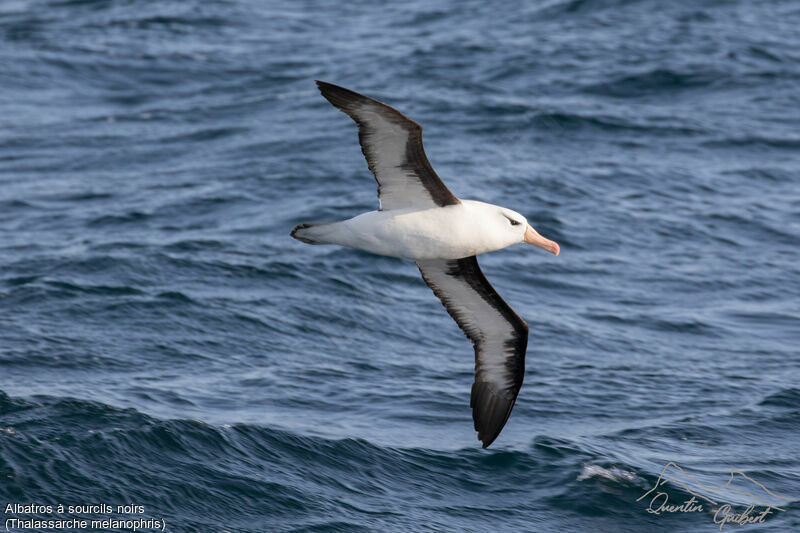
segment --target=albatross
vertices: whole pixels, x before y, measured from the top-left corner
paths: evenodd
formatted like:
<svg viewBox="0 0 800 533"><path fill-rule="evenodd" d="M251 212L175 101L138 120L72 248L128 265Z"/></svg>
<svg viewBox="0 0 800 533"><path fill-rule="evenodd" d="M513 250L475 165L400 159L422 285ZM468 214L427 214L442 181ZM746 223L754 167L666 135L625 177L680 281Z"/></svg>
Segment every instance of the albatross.
<svg viewBox="0 0 800 533"><path fill-rule="evenodd" d="M392 107L374 99L327 82L316 81L322 96L356 122L362 151L378 185L379 210L365 213L344 221L299 224L291 232L292 237L308 244L337 244L381 255L413 259L423 279L474 346L475 374L470 403L477 437L485 449L495 440L506 423L522 385L529 329L527 324L498 294L481 271L475 256L521 243L532 244L556 255L561 251L558 244L540 235L522 215L510 209L477 201L457 198L440 179L427 159L422 142L422 127Z"/></svg>

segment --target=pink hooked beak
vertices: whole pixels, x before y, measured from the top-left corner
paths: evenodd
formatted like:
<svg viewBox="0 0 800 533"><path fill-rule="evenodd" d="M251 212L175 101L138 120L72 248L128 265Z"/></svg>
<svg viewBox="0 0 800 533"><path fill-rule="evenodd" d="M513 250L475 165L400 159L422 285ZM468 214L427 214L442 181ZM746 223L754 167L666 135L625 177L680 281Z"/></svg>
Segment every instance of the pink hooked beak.
<svg viewBox="0 0 800 533"><path fill-rule="evenodd" d="M524 237L524 242L537 246L558 256L560 252L560 246L555 242L545 238L537 232L528 224Z"/></svg>

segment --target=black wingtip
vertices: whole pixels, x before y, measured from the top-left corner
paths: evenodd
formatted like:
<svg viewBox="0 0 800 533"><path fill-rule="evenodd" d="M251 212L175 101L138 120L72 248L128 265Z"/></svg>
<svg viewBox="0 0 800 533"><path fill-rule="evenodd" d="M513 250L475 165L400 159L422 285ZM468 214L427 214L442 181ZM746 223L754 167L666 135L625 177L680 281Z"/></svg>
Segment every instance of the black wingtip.
<svg viewBox="0 0 800 533"><path fill-rule="evenodd" d="M346 113L350 111L353 103L364 99L364 96L334 84L318 80L314 80L322 96L330 102L333 106Z"/></svg>
<svg viewBox="0 0 800 533"><path fill-rule="evenodd" d="M315 80L316 85L321 94L327 98L326 93L331 93L329 92L334 91L341 88L337 86L324 81L319 80Z"/></svg>
<svg viewBox="0 0 800 533"><path fill-rule="evenodd" d="M508 420L516 398L507 399L495 393L491 388L490 384L483 382L475 382L472 387L471 404L473 411L474 428L478 433L478 438L482 443L484 449L489 447L498 437Z"/></svg>
<svg viewBox="0 0 800 533"><path fill-rule="evenodd" d="M372 99L354 91L345 88L331 83L319 80L314 80L321 94L332 104L336 107L346 112L350 106L358 102L373 101Z"/></svg>
<svg viewBox="0 0 800 533"><path fill-rule="evenodd" d="M327 97L327 94L336 93L353 94L351 95L363 96L350 90L340 86L327 82L319 80L315 80L316 85L322 94Z"/></svg>

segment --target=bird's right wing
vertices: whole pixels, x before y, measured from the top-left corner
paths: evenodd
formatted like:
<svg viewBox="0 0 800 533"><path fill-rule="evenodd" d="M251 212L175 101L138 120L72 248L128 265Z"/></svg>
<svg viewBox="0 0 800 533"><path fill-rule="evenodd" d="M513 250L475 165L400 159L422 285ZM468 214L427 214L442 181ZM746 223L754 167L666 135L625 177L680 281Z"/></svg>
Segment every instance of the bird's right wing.
<svg viewBox="0 0 800 533"><path fill-rule="evenodd" d="M333 84L316 81L323 96L333 105L350 116L358 125L360 143L369 168L378 182L378 196L382 210L410 208L424 209L459 204L459 200L447 188L430 165L423 148L421 126L386 104Z"/></svg>
<svg viewBox="0 0 800 533"><path fill-rule="evenodd" d="M453 260L421 260L416 262L424 280L465 334L473 342L475 353L475 380L472 387L471 404L475 429L485 449L493 442L502 430L511 412L524 378L524 362L528 338L528 326L497 293L480 270L476 256Z"/></svg>

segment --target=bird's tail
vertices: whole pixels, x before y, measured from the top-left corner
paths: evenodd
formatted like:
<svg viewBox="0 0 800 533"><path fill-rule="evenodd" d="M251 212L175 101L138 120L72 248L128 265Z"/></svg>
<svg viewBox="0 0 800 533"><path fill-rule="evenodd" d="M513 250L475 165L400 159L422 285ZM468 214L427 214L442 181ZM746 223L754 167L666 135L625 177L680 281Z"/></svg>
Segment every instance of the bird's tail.
<svg viewBox="0 0 800 533"><path fill-rule="evenodd" d="M325 244L332 244L333 242L327 239L331 229L330 226L336 223L303 223L298 225L292 230L290 236L305 243L316 245Z"/></svg>

